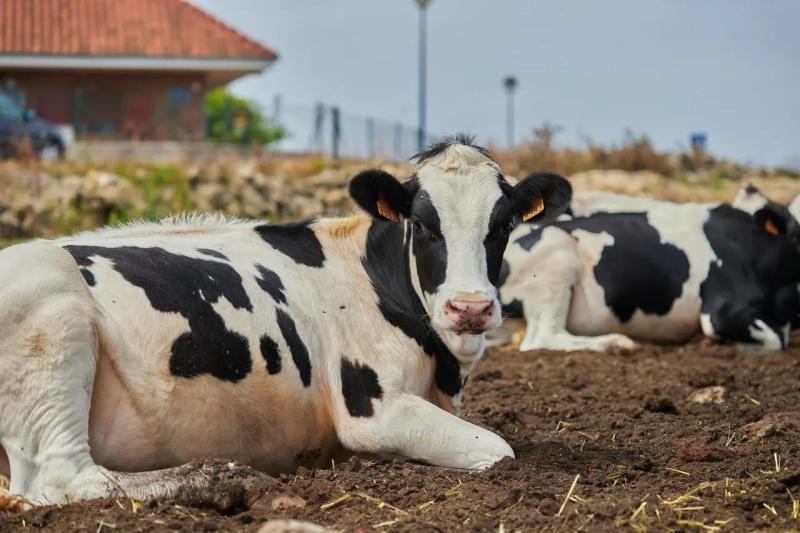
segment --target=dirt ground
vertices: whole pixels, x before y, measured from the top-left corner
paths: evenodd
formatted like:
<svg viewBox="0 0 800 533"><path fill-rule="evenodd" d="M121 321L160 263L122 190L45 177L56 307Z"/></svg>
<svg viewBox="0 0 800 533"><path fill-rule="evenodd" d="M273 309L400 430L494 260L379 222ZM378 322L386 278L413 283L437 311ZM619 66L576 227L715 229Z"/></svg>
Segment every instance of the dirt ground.
<svg viewBox="0 0 800 533"><path fill-rule="evenodd" d="M630 354L532 352L524 355L509 349L492 350L474 373L466 390L464 417L495 430L510 442L518 456L481 473L468 473L397 461L380 462L357 459L325 469L272 478L242 468L223 473L213 493L181 497L181 501L139 504L123 498L44 508L21 513L0 513L0 532L29 527L45 531L172 530L228 530L257 531L268 518L298 518L343 531L423 531L484 530L604 531L609 529L739 531L800 529L800 362L800 347L777 356L761 357L741 354L732 348L701 342L679 347L646 346ZM227 463L213 463L224 472Z"/></svg>

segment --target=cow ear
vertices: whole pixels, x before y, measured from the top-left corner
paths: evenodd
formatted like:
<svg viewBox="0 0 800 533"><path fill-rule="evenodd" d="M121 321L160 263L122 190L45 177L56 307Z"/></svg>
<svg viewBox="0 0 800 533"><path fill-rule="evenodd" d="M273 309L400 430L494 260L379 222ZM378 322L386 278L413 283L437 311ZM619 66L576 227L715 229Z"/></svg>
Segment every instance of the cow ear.
<svg viewBox="0 0 800 533"><path fill-rule="evenodd" d="M411 191L390 174L381 170L368 170L360 173L351 180L349 187L349 194L359 206L374 217L381 218L398 223L401 217L409 217L413 195Z"/></svg>
<svg viewBox="0 0 800 533"><path fill-rule="evenodd" d="M572 195L572 187L566 179L553 173L537 173L529 176L520 182L511 189L509 196L515 212L519 220L524 222L534 220L538 222L552 221L569 208Z"/></svg>
<svg viewBox="0 0 800 533"><path fill-rule="evenodd" d="M755 212L753 216L756 224L766 232L772 235L785 235L787 231L788 217L788 213L783 213L783 210L776 209L775 206L768 205Z"/></svg>

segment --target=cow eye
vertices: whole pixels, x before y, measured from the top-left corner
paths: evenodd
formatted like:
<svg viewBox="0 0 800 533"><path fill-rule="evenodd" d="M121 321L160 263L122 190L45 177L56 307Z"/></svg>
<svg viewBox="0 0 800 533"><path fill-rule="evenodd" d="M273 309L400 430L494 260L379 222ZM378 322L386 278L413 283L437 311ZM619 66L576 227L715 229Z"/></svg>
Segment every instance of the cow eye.
<svg viewBox="0 0 800 533"><path fill-rule="evenodd" d="M441 240L441 235L434 231L429 228L418 219L413 219L413 230L415 235L429 239L435 241Z"/></svg>

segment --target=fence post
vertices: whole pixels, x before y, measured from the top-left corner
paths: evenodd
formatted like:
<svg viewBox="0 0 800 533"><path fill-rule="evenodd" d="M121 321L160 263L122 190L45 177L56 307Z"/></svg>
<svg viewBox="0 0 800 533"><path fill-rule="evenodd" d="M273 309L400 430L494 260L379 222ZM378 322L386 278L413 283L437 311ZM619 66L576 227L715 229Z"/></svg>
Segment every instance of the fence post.
<svg viewBox="0 0 800 533"><path fill-rule="evenodd" d="M368 158L373 159L375 158L375 149L376 151L375 142L375 123L374 118L368 117L366 120L367 149Z"/></svg>
<svg viewBox="0 0 800 533"><path fill-rule="evenodd" d="M272 120L275 125L279 124L282 104L282 99L280 94L275 94L273 100Z"/></svg>
<svg viewBox="0 0 800 533"><path fill-rule="evenodd" d="M340 115L340 111L338 107L335 106L331 108L332 122L332 154L333 158L338 159L339 157L339 146L341 134Z"/></svg>
<svg viewBox="0 0 800 533"><path fill-rule="evenodd" d="M319 102L315 104L314 111L314 128L312 136L312 151L321 152L323 151L323 137L324 111L324 105Z"/></svg>

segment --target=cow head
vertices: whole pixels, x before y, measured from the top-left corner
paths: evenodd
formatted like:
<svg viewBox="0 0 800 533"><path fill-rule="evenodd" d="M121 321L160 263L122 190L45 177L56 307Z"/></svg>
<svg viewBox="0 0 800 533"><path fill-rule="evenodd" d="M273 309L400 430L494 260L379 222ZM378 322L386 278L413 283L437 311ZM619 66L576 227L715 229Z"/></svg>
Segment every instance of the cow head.
<svg viewBox="0 0 800 533"><path fill-rule="evenodd" d="M413 286L428 314L432 326L455 352L467 353L475 351L482 345L482 333L500 326L502 319L496 286L509 233L517 223L535 218L539 221L554 219L568 207L572 188L564 178L549 173L534 174L513 186L506 181L499 168L485 150L472 144L471 138L457 137L436 145L414 157L414 176L403 184L387 173L377 170L362 172L351 181L350 194L360 206L375 217L403 225Z"/></svg>

